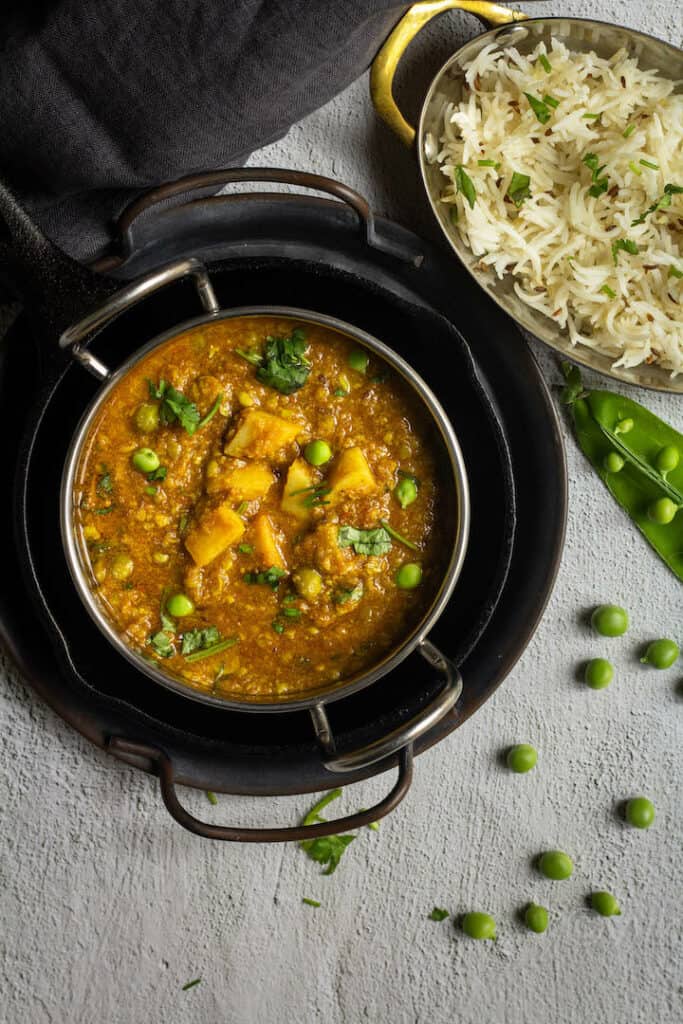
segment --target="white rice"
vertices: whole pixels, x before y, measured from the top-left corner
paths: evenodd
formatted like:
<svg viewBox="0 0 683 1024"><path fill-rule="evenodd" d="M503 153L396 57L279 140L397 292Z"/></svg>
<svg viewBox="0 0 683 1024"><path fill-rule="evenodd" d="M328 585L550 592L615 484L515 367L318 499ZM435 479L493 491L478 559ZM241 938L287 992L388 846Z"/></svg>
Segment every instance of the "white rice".
<svg viewBox="0 0 683 1024"><path fill-rule="evenodd" d="M642 68L622 50L608 60L591 53L574 53L556 40L549 51L541 42L529 56L490 45L465 67L467 88L462 102L445 107L442 135L438 143L428 136L425 141L427 158L439 164L448 181L441 200L457 208L457 230L481 263L500 278L511 272L518 297L568 330L572 343L586 345L614 359L614 366L630 367L655 362L677 374L683 371L683 280L674 274L683 272L683 194L672 194L670 206L651 213L641 225L631 224L662 196L667 183L683 186L683 95L672 92L677 84ZM530 176L531 195L518 210L506 196L514 172ZM589 195L593 171L582 162L587 153L597 155L610 189L596 198ZM524 92L541 99L547 94L559 102L546 124L540 124ZM476 200L473 208L457 188L454 176L460 164L475 186ZM611 244L618 238L637 244L638 255L619 250L615 267ZM537 57L545 53L552 68L548 74ZM497 168L477 166L482 158L497 162ZM585 113L600 113L599 119L584 119ZM656 171L640 163L644 160L657 165Z"/></svg>

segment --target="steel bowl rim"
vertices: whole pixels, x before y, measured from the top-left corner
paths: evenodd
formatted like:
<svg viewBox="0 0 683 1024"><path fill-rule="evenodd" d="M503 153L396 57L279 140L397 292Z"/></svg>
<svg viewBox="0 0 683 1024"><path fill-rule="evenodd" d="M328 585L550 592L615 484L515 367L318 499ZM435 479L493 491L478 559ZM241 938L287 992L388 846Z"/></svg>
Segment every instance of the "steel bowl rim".
<svg viewBox="0 0 683 1024"><path fill-rule="evenodd" d="M539 332L537 325L526 324L511 311L496 291L487 287L461 255L451 235L442 222L438 212L437 201L433 195L427 176L427 164L424 147L427 111L435 91L449 69L473 43L489 39L493 41L498 35L523 30L526 26L561 22L620 31L627 35L654 43L670 51L680 54L680 49L671 43L639 30L594 19L558 15L554 16L530 18L495 26L471 38L448 57L431 80L421 106L415 140L421 179L432 213L444 237L460 263L477 285L493 301L523 330L527 331L560 356L569 359L591 371L625 384L663 393L680 394L683 389L683 382L679 376L680 387L669 387L662 378L662 383L635 379L640 367L598 368L591 363L589 353L594 350L582 345L564 347L550 337L556 333L551 330L552 322L549 318L545 335ZM663 367L659 367L663 378L670 372ZM608 361L609 356L597 352Z"/></svg>
<svg viewBox="0 0 683 1024"><path fill-rule="evenodd" d="M221 709L269 713L308 710L316 706L329 704L365 689L394 669L424 641L444 610L454 590L466 556L470 525L471 510L467 470L457 436L448 416L433 391L412 366L385 343L367 332L336 317L296 307L260 305L222 309L215 314L205 313L184 321L155 336L131 354L105 381L88 404L73 433L66 453L60 488L60 527L63 549L71 579L87 612L109 643L137 669L153 681L186 698ZM313 691L308 696L275 702L226 699L204 693L163 672L124 642L102 611L89 583L81 559L73 525L73 499L75 479L83 445L93 421L112 390L148 353L188 330L210 323L247 316L279 316L321 325L351 337L375 352L397 371L425 406L440 434L450 461L456 500L457 528L450 558L440 586L428 611L398 647L370 670L347 683Z"/></svg>

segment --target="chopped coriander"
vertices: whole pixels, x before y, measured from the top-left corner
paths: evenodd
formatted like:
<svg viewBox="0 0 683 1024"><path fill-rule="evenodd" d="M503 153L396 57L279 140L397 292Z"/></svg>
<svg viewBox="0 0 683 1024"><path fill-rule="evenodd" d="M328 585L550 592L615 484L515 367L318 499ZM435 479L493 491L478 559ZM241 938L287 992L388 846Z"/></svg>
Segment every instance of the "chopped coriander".
<svg viewBox="0 0 683 1024"><path fill-rule="evenodd" d="M304 897L301 902L312 907L318 908L322 905L320 902L310 898Z"/></svg>
<svg viewBox="0 0 683 1024"><path fill-rule="evenodd" d="M341 526L338 531L338 547L343 548L352 546L356 554L371 556L386 554L392 547L391 537L384 527L367 530L363 530L350 526Z"/></svg>
<svg viewBox="0 0 683 1024"><path fill-rule="evenodd" d="M419 551L420 550L419 546L406 538L392 527L387 521L382 519L380 522L381 526L385 529L389 536L398 541L407 547L415 551Z"/></svg>
<svg viewBox="0 0 683 1024"><path fill-rule="evenodd" d="M546 93L543 97L543 101L549 108L556 109L559 105L560 101L554 97Z"/></svg>
<svg viewBox="0 0 683 1024"><path fill-rule="evenodd" d="M253 351L249 351L237 348L234 351L237 355L256 366L260 366L262 362L262 356L259 352Z"/></svg>
<svg viewBox="0 0 683 1024"><path fill-rule="evenodd" d="M642 176L642 171L639 166L632 161L631 160L628 164L629 169L638 176Z"/></svg>
<svg viewBox="0 0 683 1024"><path fill-rule="evenodd" d="M434 907L428 917L431 920L439 922L444 920L449 917L449 912L442 908Z"/></svg>
<svg viewBox="0 0 683 1024"><path fill-rule="evenodd" d="M639 159L639 163L649 169L657 171L661 168L657 164L644 159Z"/></svg>
<svg viewBox="0 0 683 1024"><path fill-rule="evenodd" d="M243 575L243 579L247 584L256 585L265 585L269 586L275 591L278 587L281 579L287 575L286 571L276 566L272 566L267 570L258 573L250 572Z"/></svg>
<svg viewBox="0 0 683 1024"><path fill-rule="evenodd" d="M239 553L249 555L253 553L253 548L250 544L242 543L238 547Z"/></svg>
<svg viewBox="0 0 683 1024"><path fill-rule="evenodd" d="M213 418L217 411L223 398L223 394L219 394L211 407L204 417L199 422L197 426L200 428L204 426Z"/></svg>
<svg viewBox="0 0 683 1024"><path fill-rule="evenodd" d="M683 278L683 270L681 270L670 264L667 277L673 277L677 279Z"/></svg>
<svg viewBox="0 0 683 1024"><path fill-rule="evenodd" d="M518 209L520 208L525 200L531 197L530 184L530 176L515 171L508 187L507 194Z"/></svg>
<svg viewBox="0 0 683 1024"><path fill-rule="evenodd" d="M307 348L305 332L296 328L289 337L267 337L261 366L257 370L256 376L259 381L283 394L288 395L301 388L306 383L311 371L311 362L304 356Z"/></svg>
<svg viewBox="0 0 683 1024"><path fill-rule="evenodd" d="M273 630L278 634L284 633L285 628L284 624L277 620L273 620L271 624Z"/></svg>
<svg viewBox="0 0 683 1024"><path fill-rule="evenodd" d="M538 121L542 124L546 124L551 116L551 111L546 103L529 93L525 92L524 95L527 99Z"/></svg>
<svg viewBox="0 0 683 1024"><path fill-rule="evenodd" d="M163 631L159 631L151 636L150 643L157 654L162 658L172 657L176 653L170 638L167 633Z"/></svg>
<svg viewBox="0 0 683 1024"><path fill-rule="evenodd" d="M97 493L101 495L107 495L112 493L113 489L113 482L110 473L104 466L104 471L97 481L96 488Z"/></svg>
<svg viewBox="0 0 683 1024"><path fill-rule="evenodd" d="M582 119L589 120L596 120L601 117L601 113L591 113L589 112L582 115Z"/></svg>
<svg viewBox="0 0 683 1024"><path fill-rule="evenodd" d="M187 514L185 512L179 517L178 528L179 533L183 533L187 526L189 518Z"/></svg>
<svg viewBox="0 0 683 1024"><path fill-rule="evenodd" d="M617 239L614 243L613 241L611 248L613 259L615 266L618 265L618 252L623 251L633 255L637 255L639 251L637 244L631 240L627 239Z"/></svg>
<svg viewBox="0 0 683 1024"><path fill-rule="evenodd" d="M150 482L159 481L161 482L165 480L167 475L168 470L166 466L160 465L155 470L151 471L147 474L147 480Z"/></svg>
<svg viewBox="0 0 683 1024"><path fill-rule="evenodd" d="M500 166L500 162L495 161L490 159L477 160L477 162L479 167L491 167L497 170Z"/></svg>
<svg viewBox="0 0 683 1024"><path fill-rule="evenodd" d="M150 496L155 496L158 492L158 488L152 485L145 487L145 493Z"/></svg>
<svg viewBox="0 0 683 1024"><path fill-rule="evenodd" d="M663 194L660 198L650 205L646 211L642 215L631 222L631 226L635 226L643 223L650 214L662 209L670 207L672 202L672 196L683 192L683 187L669 183L665 185Z"/></svg>
<svg viewBox="0 0 683 1024"><path fill-rule="evenodd" d="M214 626L210 626L205 628L195 628L184 633L183 632L181 652L184 655L189 655L199 650L203 650L219 642L222 638L218 629Z"/></svg>
<svg viewBox="0 0 683 1024"><path fill-rule="evenodd" d="M600 176L607 165L599 165L599 159L597 155L593 153L588 153L582 158L582 162L592 171L592 179L593 185L588 189L588 194L596 198L608 189L608 176Z"/></svg>
<svg viewBox="0 0 683 1024"><path fill-rule="evenodd" d="M629 138L634 132L636 127L635 123L630 123L626 128L622 134L624 138Z"/></svg>
<svg viewBox="0 0 683 1024"><path fill-rule="evenodd" d="M282 603L285 605L295 603L298 598L295 594L287 594L283 599Z"/></svg>
<svg viewBox="0 0 683 1024"><path fill-rule="evenodd" d="M160 410L160 419L163 425L168 425L178 422L185 430L190 435L194 434L199 424L200 416L196 405L164 380L160 379L159 383L156 387L152 381L148 379L148 385L150 396L161 401Z"/></svg>
<svg viewBox="0 0 683 1024"><path fill-rule="evenodd" d="M186 656L187 663L194 663L222 652L239 643L239 637L234 636L222 640L195 653Z"/></svg>
<svg viewBox="0 0 683 1024"><path fill-rule="evenodd" d="M304 840L300 842L300 846L311 859L326 866L322 874L330 875L335 871L344 852L350 843L355 839L357 835L333 835L312 840ZM302 824L306 826L328 820L321 816L320 812L332 801L338 798L341 794L341 788L331 791L315 804L304 818Z"/></svg>
<svg viewBox="0 0 683 1024"><path fill-rule="evenodd" d="M476 191L472 181L465 171L463 165L457 164L455 170L455 182L458 193L462 193L469 204L470 208L474 208L476 201Z"/></svg>
<svg viewBox="0 0 683 1024"><path fill-rule="evenodd" d="M607 284L603 284L599 291L604 294L611 299L616 299L616 294L612 288Z"/></svg>
<svg viewBox="0 0 683 1024"><path fill-rule="evenodd" d="M301 617L301 610L290 606L291 607L284 607L282 610L282 615L288 618L297 619Z"/></svg>
<svg viewBox="0 0 683 1024"><path fill-rule="evenodd" d="M348 391L340 387L334 388L333 395L336 397L347 397L349 393Z"/></svg>
<svg viewBox="0 0 683 1024"><path fill-rule="evenodd" d="M108 506L105 506L92 510L95 514L100 515L105 515L109 514L114 511L116 505L112 505Z"/></svg>
<svg viewBox="0 0 683 1024"><path fill-rule="evenodd" d="M201 978L197 978L188 982L182 986L182 991L188 990L192 988L200 983L202 979Z"/></svg>
<svg viewBox="0 0 683 1024"><path fill-rule="evenodd" d="M538 60L544 70L548 74L550 74L552 70L552 66L550 62L545 54L539 54Z"/></svg>
<svg viewBox="0 0 683 1024"><path fill-rule="evenodd" d="M362 581L351 588L338 591L333 597L334 604L343 605L350 602L355 603L360 600L364 592L364 587Z"/></svg>
<svg viewBox="0 0 683 1024"><path fill-rule="evenodd" d="M214 806L218 805L218 800L215 793L211 791L206 791L206 796L210 804Z"/></svg>

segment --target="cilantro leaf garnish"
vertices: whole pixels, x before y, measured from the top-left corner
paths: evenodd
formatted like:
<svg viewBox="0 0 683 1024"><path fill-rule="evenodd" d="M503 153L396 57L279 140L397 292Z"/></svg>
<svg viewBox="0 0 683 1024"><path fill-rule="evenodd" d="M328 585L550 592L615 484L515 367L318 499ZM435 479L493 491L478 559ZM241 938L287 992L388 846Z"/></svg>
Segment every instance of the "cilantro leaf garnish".
<svg viewBox="0 0 683 1024"><path fill-rule="evenodd" d="M147 474L147 480L151 482L158 481L162 481L166 479L167 473L167 466L160 465L157 469L152 471Z"/></svg>
<svg viewBox="0 0 683 1024"><path fill-rule="evenodd" d="M608 176L601 176L601 172L605 169L606 165L599 165L599 159L597 155L593 153L588 153L582 158L582 162L592 171L592 186L588 189L588 194L596 198L608 190Z"/></svg>
<svg viewBox="0 0 683 1024"><path fill-rule="evenodd" d="M531 197L530 184L530 176L515 171L512 176L507 192L507 194L518 209L520 208L525 200Z"/></svg>
<svg viewBox="0 0 683 1024"><path fill-rule="evenodd" d="M326 866L323 875L330 875L335 871L346 848L357 837L353 834L340 836L334 835L311 840L304 840L300 842L300 846L312 860ZM302 824L306 826L327 820L320 813L329 803L341 796L341 789L337 788L326 794L319 802L315 804L304 818Z"/></svg>
<svg viewBox="0 0 683 1024"><path fill-rule="evenodd" d="M243 581L251 585L268 585L275 591L278 587L281 579L287 575L287 571L272 565L269 569L257 573L251 572L243 574Z"/></svg>
<svg viewBox="0 0 683 1024"><path fill-rule="evenodd" d="M391 526L388 521L381 519L380 522L381 526L386 530L390 537L396 540L414 551L420 551L419 546L405 537Z"/></svg>
<svg viewBox="0 0 683 1024"><path fill-rule="evenodd" d="M150 644L158 655L163 658L167 658L173 656L175 651L172 641L168 634L164 631L160 631L150 637Z"/></svg>
<svg viewBox="0 0 683 1024"><path fill-rule="evenodd" d="M631 240L627 239L618 239L613 242L611 248L613 260L615 267L618 263L618 252L623 251L633 255L637 255L639 251L637 244Z"/></svg>
<svg viewBox="0 0 683 1024"><path fill-rule="evenodd" d="M455 169L455 181L457 192L461 192L469 204L471 208L474 208L476 201L476 191L472 181L465 171L462 165L458 164Z"/></svg>
<svg viewBox="0 0 683 1024"><path fill-rule="evenodd" d="M552 70L552 66L548 58L545 54L541 53L538 58L539 62L547 74L550 74Z"/></svg>
<svg viewBox="0 0 683 1024"><path fill-rule="evenodd" d="M631 222L631 227L644 223L647 217L651 214L661 209L667 208L671 206L673 195L683 193L683 187L669 183L665 186L663 195L651 205L639 218L635 219Z"/></svg>
<svg viewBox="0 0 683 1024"><path fill-rule="evenodd" d="M183 634L181 652L184 655L189 655L196 651L205 649L217 643L222 639L219 630L214 626L210 626L205 628L195 628Z"/></svg>
<svg viewBox="0 0 683 1024"><path fill-rule="evenodd" d="M551 111L546 103L529 93L525 92L524 95L527 99L538 121L542 124L546 124L551 116Z"/></svg>
<svg viewBox="0 0 683 1024"><path fill-rule="evenodd" d="M107 495L112 493L113 489L113 482L109 470L103 467L103 472L98 479L96 485L96 490L99 495Z"/></svg>
<svg viewBox="0 0 683 1024"><path fill-rule="evenodd" d="M449 917L449 912L442 908L434 907L428 917L431 920L439 922Z"/></svg>
<svg viewBox="0 0 683 1024"><path fill-rule="evenodd" d="M222 652L240 642L238 636L234 636L228 638L222 639L218 642L205 647L205 648L186 655L185 658L188 663L194 663Z"/></svg>
<svg viewBox="0 0 683 1024"><path fill-rule="evenodd" d="M380 527L368 530L363 530L350 526L341 526L338 531L338 547L345 548L351 546L357 554L371 556L386 554L392 548L392 541L390 535L384 527Z"/></svg>
<svg viewBox="0 0 683 1024"><path fill-rule="evenodd" d="M304 354L307 348L305 333L298 329L293 331L289 338L266 337L262 363L256 374L258 380L283 394L289 394L301 388L306 382L311 371L311 364Z"/></svg>
<svg viewBox="0 0 683 1024"><path fill-rule="evenodd" d="M149 392L151 397L160 400L160 420L165 426L177 422L191 435L196 431L200 423L200 416L197 406L171 385L161 378L157 387L152 381L148 381Z"/></svg>
<svg viewBox="0 0 683 1024"><path fill-rule="evenodd" d="M363 596L364 590L362 581L352 588L339 591L332 597L335 604L342 605L351 602L356 603Z"/></svg>

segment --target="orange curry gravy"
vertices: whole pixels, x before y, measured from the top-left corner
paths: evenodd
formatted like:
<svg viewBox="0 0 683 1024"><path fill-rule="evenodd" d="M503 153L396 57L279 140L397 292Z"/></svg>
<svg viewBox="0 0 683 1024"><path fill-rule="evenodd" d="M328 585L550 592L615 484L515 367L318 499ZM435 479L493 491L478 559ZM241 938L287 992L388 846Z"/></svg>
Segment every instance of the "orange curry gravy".
<svg viewBox="0 0 683 1024"><path fill-rule="evenodd" d="M333 329L279 317L251 316L225 320L191 329L148 354L113 388L88 433L77 474L76 529L97 600L127 645L185 684L219 696L256 700L298 694L343 682L381 661L417 625L436 596L449 554L433 529L447 517L439 479L448 479L447 457L435 428L408 386L382 361ZM304 385L287 395L256 377L268 337L299 339L309 371ZM303 453L311 440L324 440L332 457L320 466L310 465ZM404 590L396 580L405 563L419 565L420 583ZM394 492L398 482L416 482L417 497L404 508ZM159 464L156 471L135 468L139 449L150 450ZM383 532L381 520L412 543L417 551ZM359 552L351 539L360 537L371 549Z"/></svg>

